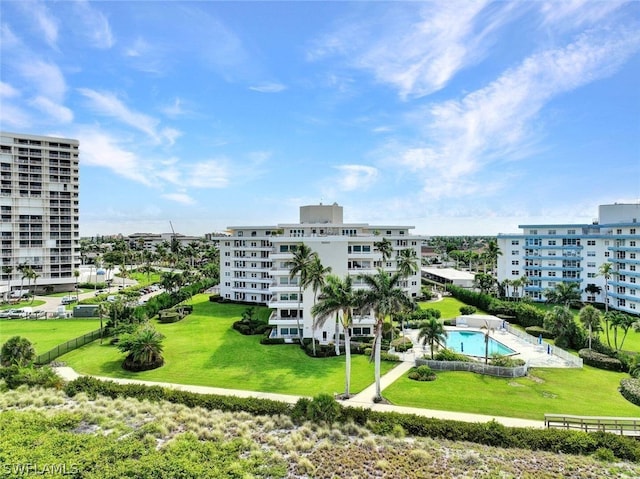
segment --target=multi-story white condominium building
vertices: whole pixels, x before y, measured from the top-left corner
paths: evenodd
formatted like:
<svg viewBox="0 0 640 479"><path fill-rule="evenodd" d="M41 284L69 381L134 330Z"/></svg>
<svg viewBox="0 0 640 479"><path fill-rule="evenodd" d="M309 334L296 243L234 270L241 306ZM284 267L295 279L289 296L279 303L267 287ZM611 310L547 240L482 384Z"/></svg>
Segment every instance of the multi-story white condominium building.
<svg viewBox="0 0 640 479"><path fill-rule="evenodd" d="M554 288L559 282L578 282L584 301L605 302L605 279L599 272L601 264L610 263L612 272L606 296L611 308L633 314L640 315L640 203L600 205L598 219L591 224L521 225L522 234L498 234L498 244L502 253L498 260L498 279L501 283L505 280L519 280L525 276L524 284L510 287L509 295L525 295L537 301L545 301L545 290ZM590 284L602 289L600 294L590 293Z"/></svg>
<svg viewBox="0 0 640 479"><path fill-rule="evenodd" d="M335 203L331 205L300 206L300 224L280 224L273 226L234 226L229 228L230 237L220 239L220 295L226 299L266 305L274 310L268 322L274 326L272 337L293 338L298 336L297 323L301 324L303 337L312 338L312 317L310 311L314 303L314 292L310 287L303 290L302 300L298 309L298 278L290 278L290 264L295 248L304 243L319 256L324 267L331 267L331 273L340 277L353 276L354 288L363 287L362 281L356 277L363 274L376 274L379 267L391 272L397 269L396 255L401 250L409 248L414 250L419 261L422 237L410 235L411 226L389 226L343 223L343 208ZM365 336L373 334L373 319L367 315L357 315L354 319L353 336ZM416 273L402 282L402 286L410 297L419 296L421 284L419 263ZM322 342L328 342L333 339L335 327L333 319L328 319L323 327L315 329L315 337ZM391 242L394 251L390 259L384 261L382 254L373 246L384 238Z"/></svg>
<svg viewBox="0 0 640 479"><path fill-rule="evenodd" d="M49 284L58 290L70 290L75 283L74 270L80 266L79 245L79 141L70 139L1 132L0 137L0 199L1 273L0 292L5 295L12 290L26 288L28 281L22 279L23 273L18 270L23 265L27 265L37 274L36 283L39 288Z"/></svg>

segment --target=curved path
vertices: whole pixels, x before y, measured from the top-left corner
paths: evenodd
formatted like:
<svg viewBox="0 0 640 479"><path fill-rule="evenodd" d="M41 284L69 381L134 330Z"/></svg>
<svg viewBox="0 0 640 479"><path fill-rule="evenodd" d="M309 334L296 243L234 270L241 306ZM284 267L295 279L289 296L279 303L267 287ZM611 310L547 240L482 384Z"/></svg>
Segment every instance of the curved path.
<svg viewBox="0 0 640 479"><path fill-rule="evenodd" d="M516 427L545 428L544 422L524 419L505 417L482 415L467 413L416 408L376 403L372 402L375 394L375 383L348 400L343 401L343 405L347 406L368 408L375 411L404 413L442 419L484 423L493 420L505 426ZM157 386L203 394L211 394L241 397L252 397L280 401L295 404L301 396L251 391L237 390L200 386L157 382L118 378L93 376L97 379L113 381L122 384L140 384ZM407 372L413 365L413 361L404 361L381 378L381 389L385 388ZM55 367L56 372L64 379L69 381L81 376L70 367Z"/></svg>

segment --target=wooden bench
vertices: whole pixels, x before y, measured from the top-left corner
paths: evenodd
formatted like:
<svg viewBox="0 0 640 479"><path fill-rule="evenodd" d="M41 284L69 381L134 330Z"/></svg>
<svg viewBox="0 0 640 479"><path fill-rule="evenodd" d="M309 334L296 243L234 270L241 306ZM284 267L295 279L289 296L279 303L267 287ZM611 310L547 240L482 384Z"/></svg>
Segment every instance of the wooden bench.
<svg viewBox="0 0 640 479"><path fill-rule="evenodd" d="M581 430L587 432L606 432L620 435L640 437L640 418L626 417L612 417L584 416L553 414L545 414L545 427L549 428L570 429Z"/></svg>

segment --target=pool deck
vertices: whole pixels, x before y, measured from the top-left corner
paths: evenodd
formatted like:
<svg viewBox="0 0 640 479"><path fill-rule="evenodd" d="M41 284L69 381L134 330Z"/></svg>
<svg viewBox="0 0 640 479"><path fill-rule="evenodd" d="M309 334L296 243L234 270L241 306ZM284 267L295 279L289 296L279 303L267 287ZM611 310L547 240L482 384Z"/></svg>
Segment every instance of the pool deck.
<svg viewBox="0 0 640 479"><path fill-rule="evenodd" d="M554 347L551 348L551 354L549 354L546 344L539 345L530 343L504 330L502 331L495 331L490 334L492 338L517 352L518 353L510 357L524 360L528 362L529 367L562 368L573 368L577 366L553 354ZM415 346L413 352L413 357L419 357L428 352L428 347L422 348L417 338L418 334L418 330L407 330L406 333L412 340ZM459 331L476 331L485 332L477 328L465 327L447 327L446 330Z"/></svg>

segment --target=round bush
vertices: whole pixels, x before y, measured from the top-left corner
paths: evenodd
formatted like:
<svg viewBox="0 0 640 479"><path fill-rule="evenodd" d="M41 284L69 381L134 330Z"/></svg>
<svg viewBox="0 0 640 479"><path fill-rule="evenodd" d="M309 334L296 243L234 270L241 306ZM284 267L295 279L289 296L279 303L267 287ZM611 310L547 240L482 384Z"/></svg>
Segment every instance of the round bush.
<svg viewBox="0 0 640 479"><path fill-rule="evenodd" d="M434 371L430 367L425 365L423 365L416 367L412 368L408 374L408 377L413 380L420 381L433 381L436 379L436 375Z"/></svg>

